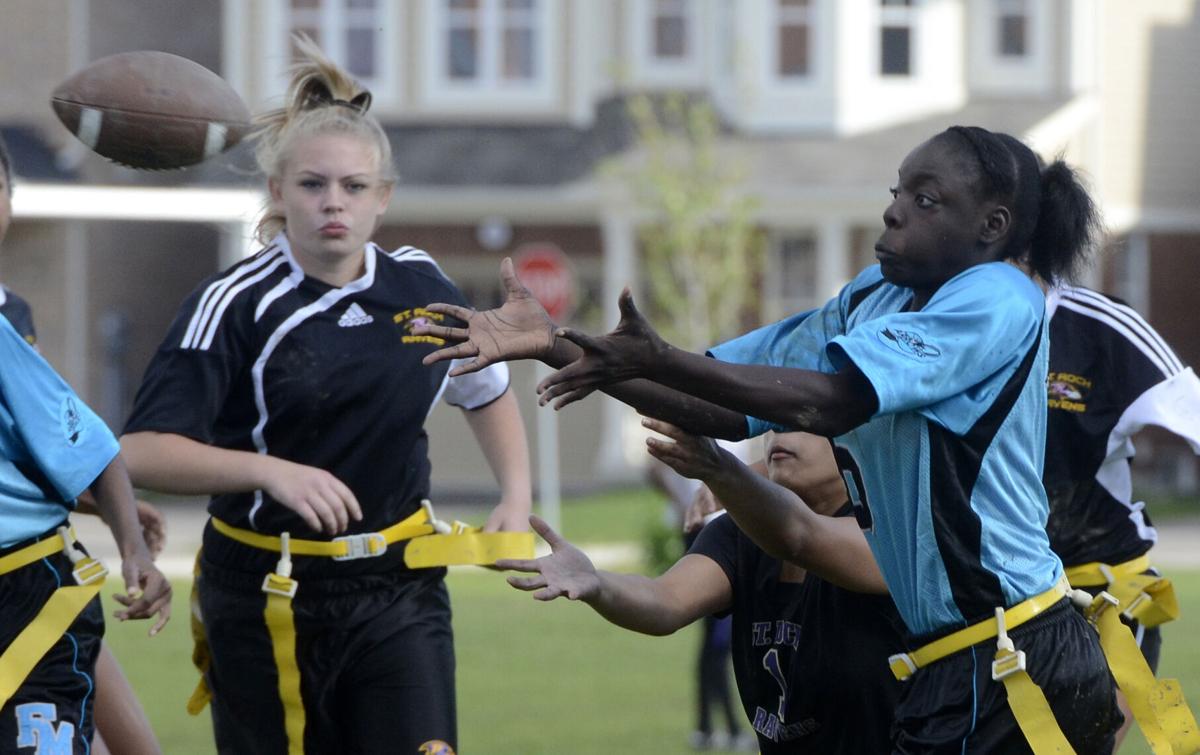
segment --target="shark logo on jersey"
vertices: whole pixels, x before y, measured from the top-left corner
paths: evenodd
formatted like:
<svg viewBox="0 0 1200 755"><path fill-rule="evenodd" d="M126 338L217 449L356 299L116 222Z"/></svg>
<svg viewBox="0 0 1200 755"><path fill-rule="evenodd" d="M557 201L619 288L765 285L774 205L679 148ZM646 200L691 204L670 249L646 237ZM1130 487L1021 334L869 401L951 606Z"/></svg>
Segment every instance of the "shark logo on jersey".
<svg viewBox="0 0 1200 755"><path fill-rule="evenodd" d="M1047 380L1048 398L1048 408L1053 409L1059 409L1079 413L1085 412L1087 408L1086 399L1093 385L1092 381L1082 376L1063 372L1050 372Z"/></svg>
<svg viewBox="0 0 1200 755"><path fill-rule="evenodd" d="M424 743L419 747L418 752L424 755L455 755L454 749L447 743L441 740L431 740Z"/></svg>
<svg viewBox="0 0 1200 755"><path fill-rule="evenodd" d="M358 303L351 303L350 305L338 320L338 326L345 328L359 326L369 324L375 320L370 314L366 313Z"/></svg>
<svg viewBox="0 0 1200 755"><path fill-rule="evenodd" d="M878 334L880 340L894 350L920 360L934 359L941 356L940 348L926 342L923 336L919 332L885 327Z"/></svg>
<svg viewBox="0 0 1200 755"><path fill-rule="evenodd" d="M82 417L73 397L68 396L64 399L60 409L60 422L64 437L70 446L74 446L78 444L81 435L82 425Z"/></svg>
<svg viewBox="0 0 1200 755"><path fill-rule="evenodd" d="M16 745L18 749L32 748L34 755L73 755L75 726L66 720L56 727L57 714L56 705L51 703L28 703L16 706L17 732Z"/></svg>

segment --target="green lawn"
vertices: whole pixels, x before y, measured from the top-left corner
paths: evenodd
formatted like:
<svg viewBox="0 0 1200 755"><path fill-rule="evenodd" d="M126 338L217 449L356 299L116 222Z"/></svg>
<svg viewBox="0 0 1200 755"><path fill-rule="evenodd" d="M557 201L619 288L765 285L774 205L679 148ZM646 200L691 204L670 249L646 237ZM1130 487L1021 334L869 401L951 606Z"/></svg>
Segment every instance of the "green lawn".
<svg viewBox="0 0 1200 755"><path fill-rule="evenodd" d="M684 740L692 725L693 659L699 637L690 629L668 638L649 638L619 630L603 622L585 606L559 601L544 605L508 587L499 574L482 570L456 570L450 577L458 655L460 750L487 755L512 755L616 753L689 753ZM177 584L173 620L159 637L146 639L143 625L109 623L109 640L146 708L166 753L204 754L213 752L207 714L191 719L183 708L197 678L191 668L186 584ZM661 504L649 493L598 498L564 507L564 530L575 539L596 542L637 538L661 517ZM1166 627L1161 672L1181 679L1188 699L1200 705L1200 657L1187 638L1200 634L1200 572L1173 572L1184 618ZM1121 753L1150 753L1136 732Z"/></svg>

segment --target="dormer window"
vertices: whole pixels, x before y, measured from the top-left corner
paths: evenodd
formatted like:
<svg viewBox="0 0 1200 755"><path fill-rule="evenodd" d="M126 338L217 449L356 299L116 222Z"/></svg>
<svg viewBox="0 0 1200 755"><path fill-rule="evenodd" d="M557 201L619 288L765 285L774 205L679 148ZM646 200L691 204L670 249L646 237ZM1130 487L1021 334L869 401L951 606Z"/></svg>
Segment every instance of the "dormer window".
<svg viewBox="0 0 1200 755"><path fill-rule="evenodd" d="M375 84L384 69L380 32L385 26L380 0L290 0L290 15L289 32L302 32L314 39L333 60L343 66L355 77L368 86Z"/></svg>
<svg viewBox="0 0 1200 755"><path fill-rule="evenodd" d="M880 31L880 73L885 76L908 76L912 74L913 26L912 16L914 0L881 0L880 17L881 24Z"/></svg>
<svg viewBox="0 0 1200 755"><path fill-rule="evenodd" d="M776 69L779 77L784 79L808 77L811 73L814 50L813 29L816 13L812 0L777 0L777 29L778 52Z"/></svg>
<svg viewBox="0 0 1200 755"><path fill-rule="evenodd" d="M693 30L693 4L692 0L652 0L652 14L651 57L660 62L681 62L686 60L692 55L690 40Z"/></svg>
<svg viewBox="0 0 1200 755"><path fill-rule="evenodd" d="M997 45L997 54L1002 57L1013 58L1021 58L1027 56L1029 51L1029 34L1030 20L1027 0L997 0L996 8L997 14L996 39Z"/></svg>

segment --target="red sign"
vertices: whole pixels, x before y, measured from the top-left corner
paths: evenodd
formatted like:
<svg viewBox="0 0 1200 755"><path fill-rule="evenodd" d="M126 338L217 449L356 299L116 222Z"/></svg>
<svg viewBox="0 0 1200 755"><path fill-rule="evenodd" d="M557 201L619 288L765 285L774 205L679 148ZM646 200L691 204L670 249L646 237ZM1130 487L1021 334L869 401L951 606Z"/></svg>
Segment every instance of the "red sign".
<svg viewBox="0 0 1200 755"><path fill-rule="evenodd" d="M515 253L513 259L515 271L520 280L546 310L552 320L560 322L570 317L576 305L576 283L573 268L568 258L557 245L546 242L524 244Z"/></svg>

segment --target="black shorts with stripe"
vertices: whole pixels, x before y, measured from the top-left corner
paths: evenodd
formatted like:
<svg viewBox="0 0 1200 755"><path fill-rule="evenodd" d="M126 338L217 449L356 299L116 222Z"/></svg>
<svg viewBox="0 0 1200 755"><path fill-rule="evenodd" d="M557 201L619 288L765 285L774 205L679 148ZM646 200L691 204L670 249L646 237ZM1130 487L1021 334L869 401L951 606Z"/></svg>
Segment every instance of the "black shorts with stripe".
<svg viewBox="0 0 1200 755"><path fill-rule="evenodd" d="M996 647L994 639L951 655L918 671L907 683L896 711L893 735L894 753L944 754L985 753L992 755L1023 754L1032 752L1011 711L1003 683L991 679L991 666ZM1124 719L1116 705L1115 686L1094 630L1066 598L1045 613L1008 633L1017 649L1025 651L1029 676L1041 688L1066 738L1078 753L1111 753L1115 734ZM924 645L925 637L912 646Z"/></svg>
<svg viewBox="0 0 1200 755"><path fill-rule="evenodd" d="M93 733L94 673L104 629L103 610L98 597L93 598L37 664L0 711L0 753L60 752L87 753ZM63 554L56 554L0 576L0 652L5 652L20 633L34 618L59 586L73 586L71 561ZM0 552L1 557L29 544L31 540Z"/></svg>
<svg viewBox="0 0 1200 755"><path fill-rule="evenodd" d="M455 670L450 605L442 568L406 573L403 578L387 575L301 580L293 605L296 631L296 652L304 714L304 753L417 753L422 744L439 739L456 748ZM263 619L267 596L260 589L263 577L225 570L202 559L199 581L200 608L213 661L208 679L213 695L212 710L217 752L244 755L286 755L289 749L270 634Z"/></svg>

